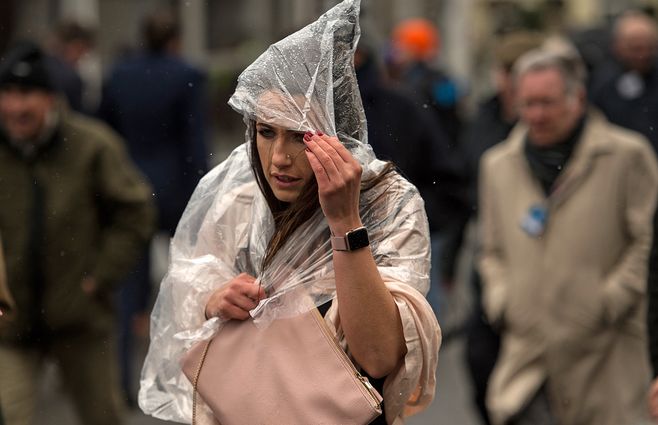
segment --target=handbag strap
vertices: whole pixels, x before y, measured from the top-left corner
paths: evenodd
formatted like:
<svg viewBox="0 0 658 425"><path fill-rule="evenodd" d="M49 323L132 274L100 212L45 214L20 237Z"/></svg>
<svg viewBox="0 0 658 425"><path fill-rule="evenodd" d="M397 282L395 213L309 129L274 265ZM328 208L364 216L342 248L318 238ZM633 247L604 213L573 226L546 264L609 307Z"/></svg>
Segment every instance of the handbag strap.
<svg viewBox="0 0 658 425"><path fill-rule="evenodd" d="M196 370L193 382L193 406L192 425L196 425L197 401L197 397L198 393L197 389L198 381L202 367L205 361L212 339L209 339L206 344L200 360Z"/></svg>

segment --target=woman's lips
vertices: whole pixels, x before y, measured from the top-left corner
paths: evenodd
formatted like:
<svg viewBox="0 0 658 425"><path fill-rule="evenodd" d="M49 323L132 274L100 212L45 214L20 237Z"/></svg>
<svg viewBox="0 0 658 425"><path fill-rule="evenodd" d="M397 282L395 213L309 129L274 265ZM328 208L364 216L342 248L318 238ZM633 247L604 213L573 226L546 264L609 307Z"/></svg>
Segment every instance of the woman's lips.
<svg viewBox="0 0 658 425"><path fill-rule="evenodd" d="M272 179L274 183L278 186L282 188L288 188L296 186L302 179L290 176L284 175L272 175L273 179Z"/></svg>

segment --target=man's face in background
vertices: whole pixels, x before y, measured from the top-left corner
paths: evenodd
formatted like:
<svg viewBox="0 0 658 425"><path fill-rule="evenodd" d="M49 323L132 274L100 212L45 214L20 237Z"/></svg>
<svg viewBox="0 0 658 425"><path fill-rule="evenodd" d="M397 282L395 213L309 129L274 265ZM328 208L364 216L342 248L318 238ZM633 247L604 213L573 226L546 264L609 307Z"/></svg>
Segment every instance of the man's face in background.
<svg viewBox="0 0 658 425"><path fill-rule="evenodd" d="M584 111L584 93L578 92L572 93L568 91L562 74L556 69L550 68L528 72L519 78L516 89L516 97L521 120L527 124L530 140L534 143L541 146L548 146L564 141L576 126Z"/></svg>
<svg viewBox="0 0 658 425"><path fill-rule="evenodd" d="M45 126L47 116L54 106L54 95L47 91L36 88L24 87L16 85L10 85L0 88L0 124L10 138L17 141L32 140L38 137L43 130Z"/></svg>

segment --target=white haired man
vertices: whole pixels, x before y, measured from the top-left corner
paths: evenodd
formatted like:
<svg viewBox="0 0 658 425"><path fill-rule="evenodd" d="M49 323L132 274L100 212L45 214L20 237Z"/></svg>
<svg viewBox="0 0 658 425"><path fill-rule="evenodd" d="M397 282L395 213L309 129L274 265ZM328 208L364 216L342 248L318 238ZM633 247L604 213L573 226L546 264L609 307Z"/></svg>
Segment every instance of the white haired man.
<svg viewBox="0 0 658 425"><path fill-rule="evenodd" d="M650 376L645 327L646 264L651 241L653 212L658 188L658 165L649 143L640 135L611 124L601 115L587 106L581 61L547 50L532 50L519 59L514 70L520 121L506 141L486 152L481 163L480 206L482 238L480 269L484 282L484 305L490 320L500 326L502 337L501 352L490 381L487 402L494 424L542 424L621 425L635 423L646 416L646 392Z"/></svg>

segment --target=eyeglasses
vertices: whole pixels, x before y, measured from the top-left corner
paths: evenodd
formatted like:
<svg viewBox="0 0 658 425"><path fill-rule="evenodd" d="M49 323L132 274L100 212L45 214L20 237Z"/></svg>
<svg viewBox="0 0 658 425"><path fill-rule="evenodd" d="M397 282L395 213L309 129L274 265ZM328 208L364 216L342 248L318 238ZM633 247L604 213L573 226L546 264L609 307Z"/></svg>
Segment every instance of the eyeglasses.
<svg viewBox="0 0 658 425"><path fill-rule="evenodd" d="M547 98L549 97L542 98L528 99L522 100L518 102L518 106L520 110L527 110L533 108L550 109L560 105L567 100L567 96L564 95L557 98Z"/></svg>

